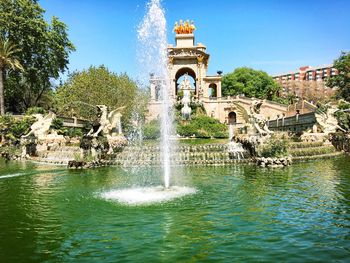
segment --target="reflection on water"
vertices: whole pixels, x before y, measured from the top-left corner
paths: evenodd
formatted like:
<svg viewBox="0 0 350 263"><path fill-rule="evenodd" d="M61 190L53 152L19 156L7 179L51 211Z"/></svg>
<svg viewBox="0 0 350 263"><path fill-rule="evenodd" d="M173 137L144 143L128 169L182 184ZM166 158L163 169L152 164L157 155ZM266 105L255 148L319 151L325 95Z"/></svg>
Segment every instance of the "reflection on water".
<svg viewBox="0 0 350 263"><path fill-rule="evenodd" d="M72 171L57 167L30 163L10 162L0 162L0 257L2 262L32 262L45 261L52 262L85 261L110 262L123 261L162 262L177 261L268 261L298 262L319 261L344 261L349 258L350 196L350 164L348 156L331 160L323 160L297 164L283 169L262 169L248 165L238 165L230 167L191 167L183 168L179 185L196 188L195 194L147 206L128 206L105 200L98 193L148 186L161 185L160 171L155 168L149 168L136 174L114 167L83 171Z"/></svg>

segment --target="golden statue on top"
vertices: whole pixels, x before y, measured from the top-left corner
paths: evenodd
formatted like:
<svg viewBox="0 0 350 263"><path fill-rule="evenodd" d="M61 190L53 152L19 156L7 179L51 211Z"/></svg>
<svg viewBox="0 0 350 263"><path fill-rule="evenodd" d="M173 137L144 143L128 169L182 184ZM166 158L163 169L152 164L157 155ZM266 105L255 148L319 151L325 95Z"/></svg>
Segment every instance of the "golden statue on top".
<svg viewBox="0 0 350 263"><path fill-rule="evenodd" d="M174 32L177 34L192 34L193 32L196 28L193 21L186 20L184 23L183 20L180 20L178 24L178 22L176 22L174 28Z"/></svg>

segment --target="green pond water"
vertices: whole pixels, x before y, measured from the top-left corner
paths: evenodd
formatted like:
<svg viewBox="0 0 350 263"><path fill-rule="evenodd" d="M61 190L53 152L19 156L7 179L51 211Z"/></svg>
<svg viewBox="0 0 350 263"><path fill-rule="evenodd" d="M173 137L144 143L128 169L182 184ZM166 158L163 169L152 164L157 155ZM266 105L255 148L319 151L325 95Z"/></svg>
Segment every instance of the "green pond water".
<svg viewBox="0 0 350 263"><path fill-rule="evenodd" d="M329 160L321 160L297 164L283 169L260 169L250 165L239 165L224 167L195 167L173 168L176 184L197 189L196 193L165 202L143 205L129 205L103 198L104 193L115 190L143 186L156 186L161 184L160 171L156 168L129 171L114 167L83 171L71 171L61 167L30 163L0 161L0 262L216 262L344 262L350 259L350 157L342 157Z"/></svg>

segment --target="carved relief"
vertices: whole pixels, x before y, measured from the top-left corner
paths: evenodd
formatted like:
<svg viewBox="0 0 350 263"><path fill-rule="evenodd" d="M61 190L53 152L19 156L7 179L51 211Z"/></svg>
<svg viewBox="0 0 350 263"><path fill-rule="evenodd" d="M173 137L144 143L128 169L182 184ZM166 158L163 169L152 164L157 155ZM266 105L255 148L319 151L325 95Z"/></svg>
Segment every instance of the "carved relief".
<svg viewBox="0 0 350 263"><path fill-rule="evenodd" d="M200 54L197 56L197 61L199 67L203 62L204 58L204 56Z"/></svg>
<svg viewBox="0 0 350 263"><path fill-rule="evenodd" d="M171 65L173 65L174 57L172 56L168 56L168 61L169 65L173 66Z"/></svg>

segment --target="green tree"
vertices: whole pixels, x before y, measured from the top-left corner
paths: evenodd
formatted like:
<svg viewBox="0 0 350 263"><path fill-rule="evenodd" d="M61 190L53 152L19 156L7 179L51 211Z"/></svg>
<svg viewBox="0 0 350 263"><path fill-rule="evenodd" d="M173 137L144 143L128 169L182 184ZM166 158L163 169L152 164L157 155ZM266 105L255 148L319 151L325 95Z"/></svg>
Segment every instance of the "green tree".
<svg viewBox="0 0 350 263"><path fill-rule="evenodd" d="M44 18L45 11L40 7L37 0L0 0L0 37L7 39L16 45L22 51L17 54L19 61L25 70L21 72L12 71L6 72L6 87L5 91L6 105L9 110L15 112L23 112L27 108L33 106L40 106L43 98L48 101L45 97L49 95L52 87L52 81L67 69L69 52L74 51L74 45L68 40L67 26L56 17L52 17L50 24Z"/></svg>
<svg viewBox="0 0 350 263"><path fill-rule="evenodd" d="M15 45L11 44L8 40L2 40L0 37L0 114L3 115L5 114L4 95L4 72L7 67L8 67L14 70L19 69L19 70L23 70L22 66L16 57L15 57L19 50L18 49L17 50Z"/></svg>
<svg viewBox="0 0 350 263"><path fill-rule="evenodd" d="M350 52L342 52L340 56L334 62L334 68L338 69L339 74L331 77L327 80L327 86L331 87L332 88L338 88L337 95L338 98L342 98L348 101L350 101Z"/></svg>
<svg viewBox="0 0 350 263"><path fill-rule="evenodd" d="M224 96L244 95L248 97L253 97L257 98L273 100L277 100L278 93L281 88L266 72L252 69L245 67L235 69L232 73L225 74L222 80L222 92Z"/></svg>
<svg viewBox="0 0 350 263"><path fill-rule="evenodd" d="M74 116L92 120L96 117L95 106L100 104L108 106L110 110L123 106L127 107L123 111L123 119L124 121L129 119L133 110L135 98L138 94L137 84L129 78L126 74L117 74L110 72L105 66L100 66L98 67L90 67L89 69L79 72L75 72L69 76L69 77L64 84L57 88L55 96L57 111L58 114L66 116Z"/></svg>

